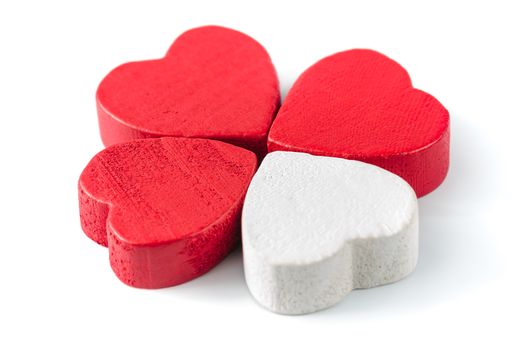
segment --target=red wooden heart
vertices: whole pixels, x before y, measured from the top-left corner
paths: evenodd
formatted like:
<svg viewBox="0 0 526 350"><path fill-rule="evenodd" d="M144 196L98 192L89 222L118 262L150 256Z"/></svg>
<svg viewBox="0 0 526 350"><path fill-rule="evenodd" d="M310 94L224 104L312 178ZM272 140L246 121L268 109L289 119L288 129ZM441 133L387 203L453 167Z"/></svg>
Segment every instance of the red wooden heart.
<svg viewBox="0 0 526 350"><path fill-rule="evenodd" d="M268 151L283 150L306 152L314 154L359 160L380 166L404 178L414 189L418 197L433 191L446 177L449 163L449 113L433 96L412 87L408 73L399 64L379 53L369 50L350 50L330 56L318 62L303 73L289 92L271 128L268 139Z"/></svg>
<svg viewBox="0 0 526 350"><path fill-rule="evenodd" d="M86 234L98 243L109 247L111 265L119 279L132 286L147 288L158 288L179 284L203 274L221 261L239 240L239 217L246 190L257 166L256 156L250 151L219 141L185 138L153 138L118 144L104 150L95 156L81 174L79 181L79 197L81 224Z"/></svg>
<svg viewBox="0 0 526 350"><path fill-rule="evenodd" d="M267 134L280 102L277 76L269 56L263 47L253 39L237 31L215 26L207 26L190 30L182 34L173 44L164 58L155 60L127 63L118 67L109 73L100 84L97 93L97 105L101 137L106 146L116 143L135 139L162 136L182 136L222 140L251 150L261 157L265 154Z"/></svg>

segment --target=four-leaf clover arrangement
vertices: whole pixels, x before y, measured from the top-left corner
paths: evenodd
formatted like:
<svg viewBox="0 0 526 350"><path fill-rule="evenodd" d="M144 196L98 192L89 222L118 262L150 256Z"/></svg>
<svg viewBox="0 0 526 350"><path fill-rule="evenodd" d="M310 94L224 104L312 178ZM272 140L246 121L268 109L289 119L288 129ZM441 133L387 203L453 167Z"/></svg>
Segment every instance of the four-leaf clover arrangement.
<svg viewBox="0 0 526 350"><path fill-rule="evenodd" d="M79 178L79 204L82 230L94 241L109 248L111 266L118 278L128 285L143 288L160 288L180 284L204 274L215 266L242 240L246 282L255 299L269 310L286 314L302 314L326 308L338 302L354 288L367 288L397 281L410 273L416 265L418 256L418 198L438 187L447 174L449 162L449 113L434 97L413 87L409 75L398 63L373 50L357 49L337 53L315 63L298 78L281 106L277 75L269 55L259 43L238 31L216 26L207 26L190 30L179 36L162 59L125 63L109 73L100 83L96 97L101 137L106 147L89 162Z"/></svg>

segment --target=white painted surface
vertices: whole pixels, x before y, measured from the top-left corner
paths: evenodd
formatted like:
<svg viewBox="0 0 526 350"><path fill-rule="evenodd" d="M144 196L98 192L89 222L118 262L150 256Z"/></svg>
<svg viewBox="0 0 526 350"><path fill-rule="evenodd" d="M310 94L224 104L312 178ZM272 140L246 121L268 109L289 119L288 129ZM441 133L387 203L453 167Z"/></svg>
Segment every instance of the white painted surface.
<svg viewBox="0 0 526 350"><path fill-rule="evenodd" d="M397 281L411 272L416 264L418 253L418 209L416 197L411 187L401 178L378 167L361 162L292 152L274 152L267 155L253 179L245 200L242 219L242 235L245 273L248 286L256 300L272 311L287 314L303 314L326 308L335 304L356 288L367 288Z"/></svg>

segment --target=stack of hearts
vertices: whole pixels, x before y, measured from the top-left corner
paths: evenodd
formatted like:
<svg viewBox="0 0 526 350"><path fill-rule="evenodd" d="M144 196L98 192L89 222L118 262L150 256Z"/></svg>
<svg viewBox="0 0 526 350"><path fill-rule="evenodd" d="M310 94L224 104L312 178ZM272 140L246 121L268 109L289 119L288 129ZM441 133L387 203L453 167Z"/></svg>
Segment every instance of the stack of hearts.
<svg viewBox="0 0 526 350"><path fill-rule="evenodd" d="M117 277L126 284L142 288L162 288L180 284L201 276L219 263L242 241L245 277L249 290L260 304L275 312L286 314L310 313L334 305L355 288L368 288L398 281L409 274L416 266L418 253L418 198L438 187L447 174L449 159L449 113L433 96L412 87L409 75L398 63L375 51L359 49L341 52L322 59L306 70L295 83L281 106L278 79L269 55L259 43L239 32L215 25L188 30L176 40L164 58L124 64L111 71L101 82L96 97L101 136L106 148L92 159L81 174L78 185L81 225L85 233L94 241L109 248L110 264Z"/></svg>

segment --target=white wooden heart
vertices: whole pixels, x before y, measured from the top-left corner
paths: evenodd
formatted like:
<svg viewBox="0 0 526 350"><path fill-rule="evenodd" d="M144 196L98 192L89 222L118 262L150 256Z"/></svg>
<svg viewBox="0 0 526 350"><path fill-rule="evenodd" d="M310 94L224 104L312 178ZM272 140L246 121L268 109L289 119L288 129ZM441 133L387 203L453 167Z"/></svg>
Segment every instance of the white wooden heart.
<svg viewBox="0 0 526 350"><path fill-rule="evenodd" d="M363 162L291 152L274 152L267 155L253 179L246 196L242 217L242 236L245 274L248 286L255 299L265 307L275 312L286 314L300 314L312 312L334 305L355 288L367 288L397 281L407 275L415 268L418 254L418 207L415 193L403 179L378 167Z"/></svg>

